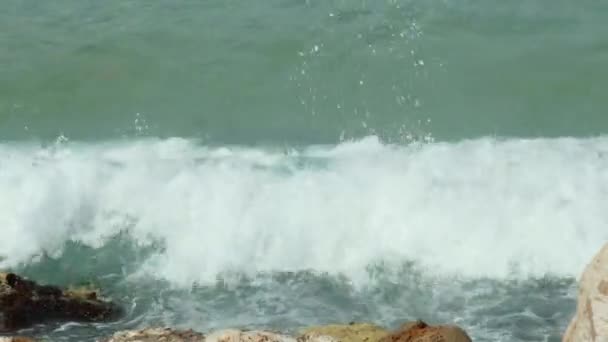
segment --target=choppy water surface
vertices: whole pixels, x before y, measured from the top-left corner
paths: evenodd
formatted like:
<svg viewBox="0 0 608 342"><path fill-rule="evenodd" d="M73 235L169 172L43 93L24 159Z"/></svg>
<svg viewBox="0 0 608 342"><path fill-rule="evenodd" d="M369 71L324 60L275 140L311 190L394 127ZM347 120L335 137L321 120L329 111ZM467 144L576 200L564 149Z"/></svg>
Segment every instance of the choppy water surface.
<svg viewBox="0 0 608 342"><path fill-rule="evenodd" d="M586 263L608 237L606 203L608 176L607 103L608 5L593 1L490 1L482 3L464 0L354 1L275 0L262 2L226 1L60 1L7 0L0 12L0 156L0 268L16 270L38 280L66 285L92 282L127 308L128 316L112 324L43 326L24 332L67 341L88 341L116 330L157 324L203 330L231 327L258 327L294 331L304 325L365 320L391 327L415 318L460 324L478 341L558 341L575 309L576 278Z"/></svg>

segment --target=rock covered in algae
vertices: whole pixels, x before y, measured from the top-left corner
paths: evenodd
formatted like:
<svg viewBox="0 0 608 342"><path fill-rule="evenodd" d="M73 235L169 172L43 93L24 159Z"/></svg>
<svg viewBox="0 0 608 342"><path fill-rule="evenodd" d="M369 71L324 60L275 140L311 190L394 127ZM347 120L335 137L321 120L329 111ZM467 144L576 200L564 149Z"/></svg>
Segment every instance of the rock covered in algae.
<svg viewBox="0 0 608 342"><path fill-rule="evenodd" d="M50 285L42 285L12 273L0 273L0 331L13 331L29 327L35 324L54 321L102 322L118 318L122 312L120 307L111 302L99 299L96 291L83 291L65 290L59 287Z"/></svg>

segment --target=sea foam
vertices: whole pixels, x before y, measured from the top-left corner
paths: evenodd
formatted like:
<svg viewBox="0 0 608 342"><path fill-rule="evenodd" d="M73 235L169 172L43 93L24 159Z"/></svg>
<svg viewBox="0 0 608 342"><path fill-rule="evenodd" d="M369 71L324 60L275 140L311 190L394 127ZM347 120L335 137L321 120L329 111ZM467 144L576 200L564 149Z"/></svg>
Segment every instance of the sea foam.
<svg viewBox="0 0 608 342"><path fill-rule="evenodd" d="M382 144L375 136L334 146L312 146L290 149L229 146L211 147L185 138L88 143L66 142L49 147L20 143L0 143L0 252L4 268L27 262L41 253L59 253L68 239L96 247L104 244L108 238L124 231L143 245L154 241L163 245L139 271L182 284L210 281L226 271L247 273L310 270L345 275L356 281L364 279L366 267L379 263L390 265L412 260L432 274L496 278L553 275L576 277L590 257L608 239L608 139L603 137L580 139L570 138L529 140L488 138L450 143L415 144L406 146Z"/></svg>

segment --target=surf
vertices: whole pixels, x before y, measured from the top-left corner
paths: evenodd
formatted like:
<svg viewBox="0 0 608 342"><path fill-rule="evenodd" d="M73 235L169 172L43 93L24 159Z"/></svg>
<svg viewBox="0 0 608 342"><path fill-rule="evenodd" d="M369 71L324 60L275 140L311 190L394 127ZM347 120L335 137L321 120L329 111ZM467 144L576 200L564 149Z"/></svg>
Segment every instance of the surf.
<svg viewBox="0 0 608 342"><path fill-rule="evenodd" d="M43 255L61 255L67 243L73 242L98 249L122 234L141 246L157 246L131 276L152 276L180 286L215 282L219 275L233 273L252 275L265 273L310 271L345 276L355 284L370 282L370 266L395 267L412 261L428 274L469 278L516 279L549 275L574 278L608 235L603 227L608 220L603 204L608 198L608 138L510 139L484 138L460 141L402 145L385 144L374 136L333 145L282 147L209 146L199 141L180 138L90 142L61 141L48 147L32 143L6 142L0 144L0 225L3 231L0 246L3 268L26 264Z"/></svg>

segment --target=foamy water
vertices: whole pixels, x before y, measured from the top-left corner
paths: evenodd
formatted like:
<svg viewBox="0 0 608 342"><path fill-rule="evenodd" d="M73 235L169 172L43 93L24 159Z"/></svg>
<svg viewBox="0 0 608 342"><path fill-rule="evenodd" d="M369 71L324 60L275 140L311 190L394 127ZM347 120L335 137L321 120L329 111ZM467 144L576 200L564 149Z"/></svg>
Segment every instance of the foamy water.
<svg viewBox="0 0 608 342"><path fill-rule="evenodd" d="M102 246L107 239L125 230L141 244L159 243L164 247L152 255L133 276L145 274L168 280L177 285L214 281L218 275L229 272L257 273L261 272L310 270L345 275L355 283L366 282L365 267L380 263L388 266L414 260L431 274L474 278L487 277L500 279L550 275L574 277L608 237L608 212L604 207L608 197L608 139L603 137L580 139L499 140L487 138L460 142L402 146L382 144L373 136L359 141L286 150L232 146L212 147L185 139L147 140L90 144L63 142L43 148L34 144L4 143L0 145L0 214L2 267L14 266L44 253L58 255L67 240L78 241L91 246Z"/></svg>

